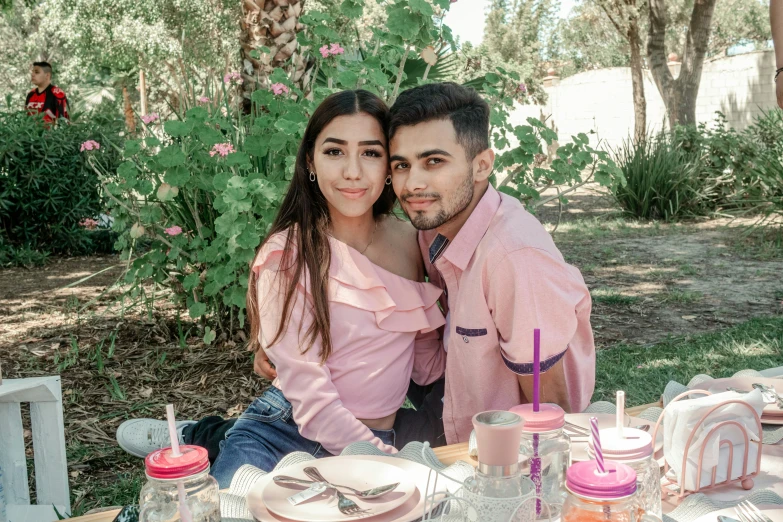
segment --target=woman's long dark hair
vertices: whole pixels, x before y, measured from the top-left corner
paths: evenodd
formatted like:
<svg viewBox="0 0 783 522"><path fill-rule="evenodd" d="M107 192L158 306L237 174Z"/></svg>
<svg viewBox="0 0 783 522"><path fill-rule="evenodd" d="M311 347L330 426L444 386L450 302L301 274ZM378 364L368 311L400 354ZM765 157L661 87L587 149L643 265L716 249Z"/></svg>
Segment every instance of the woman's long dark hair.
<svg viewBox="0 0 783 522"><path fill-rule="evenodd" d="M330 217L326 199L315 182L310 181L308 162L312 160L317 136L335 117L365 113L375 118L385 133L388 127L389 109L379 97L365 90L353 90L332 94L319 105L310 119L297 154L294 176L268 236L258 250L275 234L288 231L279 274L283 276L281 288L285 288L283 310L277 330L269 346L276 344L288 327L300 279L304 280L304 270L308 270L311 287L313 322L306 332L303 347L303 353L310 349L319 337L323 343L320 355L322 363L330 356L332 349L328 295L329 270L331 255L328 239ZM251 329L249 349L255 352L259 349L260 315L257 293L256 274L251 270L248 283L247 304L247 314ZM372 207L374 216L391 213L396 200L392 187L385 184L382 194Z"/></svg>

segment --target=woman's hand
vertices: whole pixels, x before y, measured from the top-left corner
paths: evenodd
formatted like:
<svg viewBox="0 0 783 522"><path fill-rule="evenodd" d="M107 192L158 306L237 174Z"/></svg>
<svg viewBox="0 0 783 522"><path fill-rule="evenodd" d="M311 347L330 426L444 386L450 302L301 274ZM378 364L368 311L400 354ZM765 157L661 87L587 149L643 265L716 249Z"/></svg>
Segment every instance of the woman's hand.
<svg viewBox="0 0 783 522"><path fill-rule="evenodd" d="M275 369L271 364L268 357L262 347L255 353L254 364L254 370L256 374L265 379L272 381L277 377L277 373Z"/></svg>

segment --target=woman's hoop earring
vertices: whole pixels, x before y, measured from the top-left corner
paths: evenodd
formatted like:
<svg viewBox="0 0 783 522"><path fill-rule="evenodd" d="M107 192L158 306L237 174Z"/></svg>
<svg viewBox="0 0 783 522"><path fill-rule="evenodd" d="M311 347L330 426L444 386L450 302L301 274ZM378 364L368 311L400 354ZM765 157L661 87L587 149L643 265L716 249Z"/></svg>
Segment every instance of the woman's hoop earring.
<svg viewBox="0 0 783 522"><path fill-rule="evenodd" d="M311 182L314 182L316 179L316 174L312 171L310 171L310 173L309 178Z"/></svg>
<svg viewBox="0 0 783 522"><path fill-rule="evenodd" d="M392 184L392 178L390 174L389 176L387 176L385 183L387 186Z"/></svg>

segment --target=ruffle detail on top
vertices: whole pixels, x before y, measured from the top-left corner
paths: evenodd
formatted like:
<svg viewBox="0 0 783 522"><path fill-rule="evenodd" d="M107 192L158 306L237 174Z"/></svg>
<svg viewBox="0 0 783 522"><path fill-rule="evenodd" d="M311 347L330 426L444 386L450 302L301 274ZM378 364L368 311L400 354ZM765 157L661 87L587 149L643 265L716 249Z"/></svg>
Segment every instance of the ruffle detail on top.
<svg viewBox="0 0 783 522"><path fill-rule="evenodd" d="M428 332L436 329L445 324L445 320L438 306L438 301L443 291L432 284L412 281L384 269L372 263L368 258L349 246L330 237L331 258L330 269L329 301L342 304L374 313L377 326L382 330L394 332ZM253 265L253 269L257 274L261 268L281 259L285 244L285 236L279 233L268 241L257 257ZM310 286L301 281L299 287L303 291ZM304 276L309 280L309 273Z"/></svg>

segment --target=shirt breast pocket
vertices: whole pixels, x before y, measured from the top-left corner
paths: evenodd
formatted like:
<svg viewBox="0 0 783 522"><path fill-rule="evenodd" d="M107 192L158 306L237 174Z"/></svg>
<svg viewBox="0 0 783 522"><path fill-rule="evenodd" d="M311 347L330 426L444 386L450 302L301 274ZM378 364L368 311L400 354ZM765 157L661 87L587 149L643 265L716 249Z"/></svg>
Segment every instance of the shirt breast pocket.
<svg viewBox="0 0 783 522"><path fill-rule="evenodd" d="M455 343L465 348L473 350L483 350L488 349L497 344L496 339L497 335L495 331L480 324L475 324L475 322L465 321L460 321L455 324L453 332Z"/></svg>

